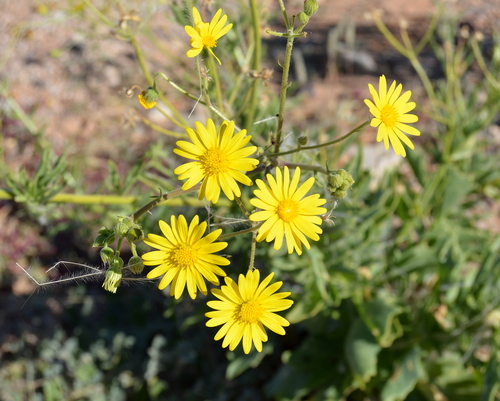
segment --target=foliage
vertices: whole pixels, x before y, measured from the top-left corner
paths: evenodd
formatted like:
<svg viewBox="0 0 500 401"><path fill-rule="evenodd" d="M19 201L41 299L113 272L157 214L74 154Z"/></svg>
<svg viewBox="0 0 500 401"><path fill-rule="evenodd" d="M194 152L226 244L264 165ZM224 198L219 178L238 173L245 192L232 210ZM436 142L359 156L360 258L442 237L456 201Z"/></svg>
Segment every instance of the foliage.
<svg viewBox="0 0 500 401"><path fill-rule="evenodd" d="M225 351L211 339L215 333L205 328L207 307L203 300L176 300L148 287L119 285L117 294L105 294L94 284L72 288L65 295L75 303L56 301L66 312L48 335L30 343L30 336L18 327L8 329L0 374L1 399L175 400L182 399L246 399L356 401L368 400L393 401L492 401L500 399L500 239L488 221L494 218L489 206L500 202L499 144L486 131L500 111L500 37L493 36L490 57L482 53L480 37L457 32L457 22L437 12L422 40L414 47L403 26L398 40L375 14L375 23L392 46L410 61L423 85L428 100L422 109L434 122L427 135L397 165L378 178L364 169L362 148L343 165L316 149L321 133L311 126L307 140L297 140L297 152L280 149L289 64L284 63L284 78L279 100L258 103L258 91L271 93L264 84L258 23L246 37L245 47L239 41L244 26L255 24L253 1L231 20L235 28L227 33L227 44L217 43L217 54L226 69L218 73L213 58L209 56L205 67L197 57L198 80L186 77L182 88L163 73L153 75L147 70L132 19L121 19L117 29L109 9L84 1L85 7L133 47L144 76L169 111L163 113L175 126L187 128L186 117L172 106L157 82L161 82L205 106L208 113L220 117L224 111L250 131L256 144L266 151L262 170L275 166L277 156L286 159L286 165L314 172L318 188L331 185L331 166L349 172L349 196L335 199L330 226L323 222L323 234L301 256L268 246L249 246L248 236L237 236L238 224L227 237L233 277L251 267L274 274L292 294L294 305L284 316L291 324L284 338L272 335L259 352ZM156 223L137 220L154 207L154 219L162 219L173 213L205 213L194 195L179 189L174 195L188 195L176 204L171 191L175 188L174 163L164 162L166 144L158 142L121 178L116 162L110 161L107 185L117 199L132 194L134 206L143 204L145 196L138 193L141 184L154 191L152 200L129 216L117 216L111 208L93 245L107 248L118 242L106 261L121 271L126 251L119 247L127 242L133 259L142 245L143 232L151 232ZM25 172L4 181L15 201L41 207L63 188L63 157L51 164L49 151L45 151L37 173L31 180ZM208 207L214 225L224 226L225 217L240 216L251 195L249 188L242 188L241 204L225 203ZM431 49L443 72L443 77L431 82L419 58L422 49ZM269 138L262 136L272 129L265 123L254 126L253 122L274 114L279 110L276 132ZM287 50L291 54L294 40L300 40L301 28L293 33L285 12ZM331 144L343 151L366 122ZM181 25L188 24L182 6L171 4L171 18ZM180 138L183 134L157 127L145 117L141 120L155 131ZM305 9L297 16L300 26L315 20ZM239 72L251 61L254 76ZM43 295L37 295L44 310L51 304ZM200 84L201 97L190 95ZM247 235L244 219L236 219ZM315 2L307 0L308 10ZM166 200L165 208L156 207Z"/></svg>

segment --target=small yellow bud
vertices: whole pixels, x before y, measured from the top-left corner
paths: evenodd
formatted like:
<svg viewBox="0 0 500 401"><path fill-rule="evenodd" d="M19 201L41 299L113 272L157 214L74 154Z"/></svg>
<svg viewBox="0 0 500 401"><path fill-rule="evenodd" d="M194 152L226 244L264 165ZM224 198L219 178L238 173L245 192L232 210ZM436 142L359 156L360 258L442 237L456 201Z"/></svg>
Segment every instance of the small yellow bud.
<svg viewBox="0 0 500 401"><path fill-rule="evenodd" d="M155 106L158 99L158 94L157 90L150 86L147 90L138 95L138 99L141 104L145 109L149 109Z"/></svg>

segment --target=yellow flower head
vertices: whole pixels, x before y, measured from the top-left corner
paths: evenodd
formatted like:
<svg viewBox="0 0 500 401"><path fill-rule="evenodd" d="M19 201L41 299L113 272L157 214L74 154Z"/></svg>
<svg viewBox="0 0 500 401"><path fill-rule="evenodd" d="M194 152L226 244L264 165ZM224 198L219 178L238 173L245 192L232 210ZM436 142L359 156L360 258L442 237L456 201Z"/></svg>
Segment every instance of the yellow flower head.
<svg viewBox="0 0 500 401"><path fill-rule="evenodd" d="M367 99L363 100L374 117L371 122L371 126L378 127L377 142L384 140L384 145L387 150L390 142L396 154L406 157L406 151L401 142L404 142L410 149L414 149L414 145L406 134L420 136L420 130L406 124L407 123L413 123L418 121L418 116L411 114L406 114L416 107L415 102L408 102L413 92L407 91L400 96L402 89L401 83L396 88L396 81L393 82L388 90L385 76L383 74L379 80L379 90L378 94L372 85L368 84L369 90L374 102Z"/></svg>
<svg viewBox="0 0 500 401"><path fill-rule="evenodd" d="M212 48L217 46L217 40L226 34L231 29L233 25L232 23L225 26L227 19L227 14L221 17L222 9L218 10L212 19L210 23L202 21L200 14L197 9L193 7L192 11L195 26L185 26L186 33L191 37L190 44L192 47L186 54L187 57L196 57L205 47L215 58L221 65L220 61L215 55L212 50Z"/></svg>
<svg viewBox="0 0 500 401"><path fill-rule="evenodd" d="M254 170L259 161L248 157L256 151L256 146L244 147L250 140L252 136L246 136L246 130L241 130L234 135L235 122L223 122L218 132L213 121L208 119L205 127L201 122L195 122L196 130L186 128L187 133L192 142L180 141L176 143L179 148L174 149L175 153L181 156L195 161L181 165L174 170L180 180L188 179L181 187L186 190L203 181L199 192L199 200L205 198L213 203L217 203L221 189L230 200L242 196L237 181L245 185L252 185L252 180L243 173Z"/></svg>
<svg viewBox="0 0 500 401"><path fill-rule="evenodd" d="M289 254L295 250L300 256L302 253L302 243L310 250L310 245L306 236L315 241L319 240L319 234L323 232L319 225L323 222L319 215L327 212L326 208L320 206L326 203L326 199L321 199L319 193L303 198L315 182L314 176L310 178L298 188L300 177L300 168L297 167L291 180L289 170L285 165L283 174L280 169L276 167L276 180L271 174L267 175L269 186L261 180L255 180L259 188L253 192L256 197L249 201L252 205L263 210L253 213L249 219L253 221L265 221L258 231L257 241L274 241L274 249L279 250L283 244L283 240L285 236Z"/></svg>
<svg viewBox="0 0 500 401"><path fill-rule="evenodd" d="M177 299L181 296L186 286L191 299L195 299L198 288L202 294L207 295L205 279L215 285L220 285L217 275L226 277L226 273L217 265L229 265L229 261L224 257L212 254L228 247L226 242L214 242L220 235L222 230L218 229L203 237L207 227L206 221L199 224L199 219L196 215L188 226L185 216L181 215L177 218L171 215L171 225L160 220L159 225L164 237L150 233L144 242L157 250L149 252L143 255L144 265L151 266L159 265L148 273L147 278L156 278L163 275L158 288L163 289L171 283L170 294Z"/></svg>
<svg viewBox="0 0 500 401"><path fill-rule="evenodd" d="M290 296L290 292L275 293L284 283L279 282L269 285L273 277L274 273L269 274L259 285L260 277L259 270L247 271L246 276L239 274L238 284L229 277L225 277L225 284L219 289L214 289L210 292L220 300L210 301L206 305L215 310L205 314L211 319L205 325L212 327L223 325L215 335L215 341L225 337L222 344L223 349L228 346L232 352L243 339L243 350L247 355L250 351L253 343L258 352L262 352L262 342L267 342L268 338L264 325L276 333L282 335L286 334L283 328L289 326L289 321L273 312L283 311L291 307L294 301L282 299Z"/></svg>
<svg viewBox="0 0 500 401"><path fill-rule="evenodd" d="M146 91L142 91L142 93L138 95L138 99L140 103L145 109L149 109L155 106L158 98L158 94L157 90L152 87L149 87Z"/></svg>

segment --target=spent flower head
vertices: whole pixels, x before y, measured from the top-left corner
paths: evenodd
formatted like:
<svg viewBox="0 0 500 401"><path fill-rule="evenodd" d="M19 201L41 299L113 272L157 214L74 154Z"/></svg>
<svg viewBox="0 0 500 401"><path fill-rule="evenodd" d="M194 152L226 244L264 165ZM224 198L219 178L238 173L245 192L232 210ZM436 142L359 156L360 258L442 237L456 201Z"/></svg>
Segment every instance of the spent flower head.
<svg viewBox="0 0 500 401"><path fill-rule="evenodd" d="M283 311L291 307L294 301L286 299L291 293L287 292L276 293L282 285L281 281L269 285L273 277L274 273L269 274L261 283L259 270L249 270L246 275L240 274L237 283L227 276L224 285L210 292L220 300L210 301L206 305L215 310L205 314L211 319L205 324L209 327L222 326L213 338L217 341L225 337L222 344L223 349L229 346L231 352L243 340L243 350L247 355L250 351L253 343L258 352L262 352L262 343L268 340L265 327L280 335L286 334L283 328L291 324L284 318L273 312Z"/></svg>
<svg viewBox="0 0 500 401"><path fill-rule="evenodd" d="M174 170L180 180L188 179L181 187L186 190L203 181L198 196L200 200L204 198L214 203L218 201L221 189L230 200L241 196L241 191L237 182L247 185L252 185L251 179L242 172L253 171L260 161L248 157L257 150L256 146L246 146L252 137L246 135L247 130L242 130L234 134L235 125L233 121L229 122L224 121L218 131L213 121L208 119L205 127L201 122L195 122L196 130L186 128L187 133L192 142L180 141L176 143L179 148L174 149L175 153L181 156L195 161L181 165Z"/></svg>
<svg viewBox="0 0 500 401"><path fill-rule="evenodd" d="M212 54L219 64L221 64L220 60L215 55L212 50L212 48L217 46L217 40L226 34L232 28L233 24L225 25L227 21L227 15L222 16L222 9L218 10L212 19L210 23L202 21L200 14L197 9L193 7L192 11L193 13L194 27L187 25L185 28L186 33L191 37L190 42L191 48L186 54L187 57L195 57L205 48Z"/></svg>
<svg viewBox="0 0 500 401"><path fill-rule="evenodd" d="M373 100L365 99L365 103L374 117L371 121L371 126L378 127L377 142L384 141L385 148L389 149L389 143L391 144L396 154L406 157L406 151L401 142L407 145L410 149L414 149L414 145L405 134L420 136L420 131L412 126L407 125L407 123L413 123L418 121L418 116L411 114L407 114L417 106L414 102L408 102L413 92L407 91L401 95L402 88L402 84L397 85L395 80L387 91L386 76L382 75L379 80L379 91L378 93L372 85L368 84L369 90Z"/></svg>
<svg viewBox="0 0 500 401"><path fill-rule="evenodd" d="M227 274L217 265L229 265L229 260L221 256L212 254L227 247L227 242L215 242L223 230L218 229L203 237L207 227L207 222L199 223L199 217L195 216L189 225L184 216L180 214L178 218L172 215L170 225L160 219L159 225L164 237L150 233L144 242L157 250L143 254L144 265L151 266L159 265L147 274L147 278L156 278L163 275L158 288L163 289L171 283L170 294L178 299L186 287L191 298L195 299L198 289L202 294L207 295L206 280L215 285L219 285L219 280L217 276L223 276Z"/></svg>
<svg viewBox="0 0 500 401"><path fill-rule="evenodd" d="M289 254L295 250L298 254L302 254L302 243L310 250L310 245L306 237L317 241L322 230L319 226L322 222L320 214L326 213L327 209L320 206L326 203L326 199L321 199L319 194L314 194L304 198L305 194L310 190L315 181L313 176L299 187L300 173L301 168L297 167L291 179L289 169L285 165L283 174L280 168L276 168L276 179L271 174L267 174L268 185L261 180L255 180L259 188L253 192L256 197L249 201L252 205L263 210L253 213L250 217L250 221L265 221L258 231L257 241L274 241L274 249L280 249L285 237Z"/></svg>

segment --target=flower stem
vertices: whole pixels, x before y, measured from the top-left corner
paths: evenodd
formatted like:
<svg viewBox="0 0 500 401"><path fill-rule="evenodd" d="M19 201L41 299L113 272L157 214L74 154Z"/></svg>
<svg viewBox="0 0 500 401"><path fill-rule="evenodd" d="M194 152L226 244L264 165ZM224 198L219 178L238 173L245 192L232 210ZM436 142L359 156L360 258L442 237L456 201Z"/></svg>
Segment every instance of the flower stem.
<svg viewBox="0 0 500 401"><path fill-rule="evenodd" d="M309 150L316 149L339 143L340 142L346 139L350 136L358 132L372 121L369 119L343 136L337 139L321 144L309 146L300 146L294 149L288 151L269 154L268 157L275 157L295 153L304 150Z"/></svg>
<svg viewBox="0 0 500 401"><path fill-rule="evenodd" d="M251 244L250 257L249 270L252 271L255 269L255 265L254 267L255 262L256 244L257 240L256 242L257 231L254 231L252 234L252 240Z"/></svg>
<svg viewBox="0 0 500 401"><path fill-rule="evenodd" d="M257 230L263 223L264 222L262 222L258 224L253 226L250 228L231 233L223 235L222 235L217 239L221 240L224 240L244 234L253 232Z"/></svg>
<svg viewBox="0 0 500 401"><path fill-rule="evenodd" d="M143 206L131 215L132 220L135 222L143 215L158 205L162 202L175 197L198 190L201 186L201 183L199 183L194 186L186 190L179 188L165 194L157 196L155 199Z"/></svg>
<svg viewBox="0 0 500 401"><path fill-rule="evenodd" d="M209 71L213 79L216 91L216 97L217 105L218 109L223 110L223 102L220 81L215 61L215 57L210 52L209 57Z"/></svg>

